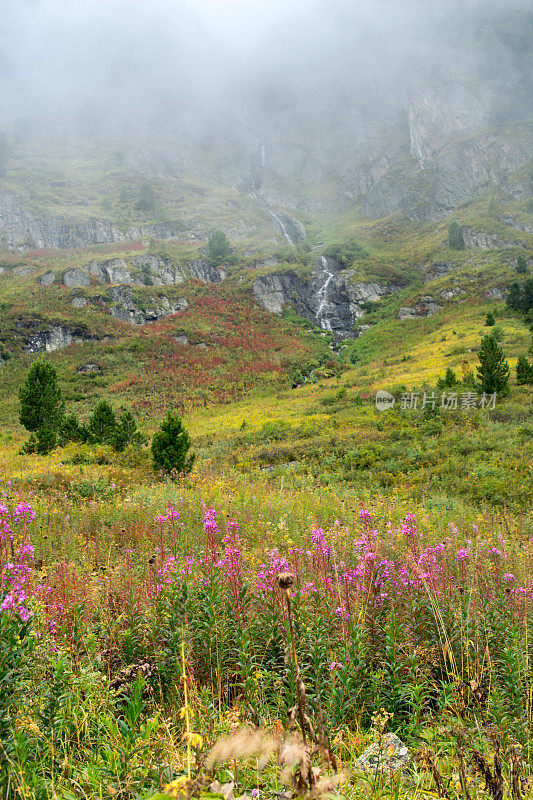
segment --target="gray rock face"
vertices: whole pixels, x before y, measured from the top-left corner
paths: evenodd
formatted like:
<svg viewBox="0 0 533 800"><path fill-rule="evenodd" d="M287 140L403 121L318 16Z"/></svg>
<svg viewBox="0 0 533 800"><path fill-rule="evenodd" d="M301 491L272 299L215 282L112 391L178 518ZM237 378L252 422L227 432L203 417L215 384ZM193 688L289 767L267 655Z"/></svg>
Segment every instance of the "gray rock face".
<svg viewBox="0 0 533 800"><path fill-rule="evenodd" d="M154 307L147 309L139 309L134 300L132 291L129 286L114 286L109 291L109 296L114 305L110 310L111 315L116 319L136 325L143 325L149 322L154 322L162 318L176 314L188 308L188 302L183 298L171 302L167 297L149 298Z"/></svg>
<svg viewBox="0 0 533 800"><path fill-rule="evenodd" d="M331 259L322 257L316 266L313 278L309 281L305 281L292 271L277 273L257 278L253 284L253 292L256 298L263 307L272 313L280 314L286 305L292 306L298 313L319 327L334 334L338 340L355 336L354 325L357 319L365 314L360 304L372 300L378 300L393 289L392 288L373 283L348 284L344 276L339 272L338 265Z"/></svg>
<svg viewBox="0 0 533 800"><path fill-rule="evenodd" d="M91 282L89 277L85 271L77 268L73 268L63 273L62 280L63 284L68 287L73 288L85 287L89 286Z"/></svg>
<svg viewBox="0 0 533 800"><path fill-rule="evenodd" d="M55 282L55 276L53 272L50 271L41 276L40 280L40 284L46 286L50 285Z"/></svg>
<svg viewBox="0 0 533 800"><path fill-rule="evenodd" d="M19 277L25 277L31 275L34 271L35 273L35 269L31 267L16 267L13 271L13 275L15 275Z"/></svg>
<svg viewBox="0 0 533 800"><path fill-rule="evenodd" d="M523 221L515 218L509 215L503 215L498 219L502 222L517 230L532 234L533 234L533 225Z"/></svg>
<svg viewBox="0 0 533 800"><path fill-rule="evenodd" d="M378 302L385 296L393 292L398 290L398 287L385 285L374 283L360 283L356 284L348 284L347 288L350 299L351 309L353 316L358 319L365 315L365 310L362 305L369 302L373 303Z"/></svg>
<svg viewBox="0 0 533 800"><path fill-rule="evenodd" d="M293 245L306 238L306 234L305 227L297 220L287 214L286 212L282 212L270 210L269 213L276 225L276 226L285 239L289 244Z"/></svg>
<svg viewBox="0 0 533 800"><path fill-rule="evenodd" d="M134 257L133 264L140 269L142 273L141 282L147 285L169 285L182 283L186 278L180 268L175 268L169 258L148 253Z"/></svg>
<svg viewBox="0 0 533 800"><path fill-rule="evenodd" d="M393 733L387 733L378 741L368 747L356 762L356 767L367 772L377 773L379 771L392 772L396 772L407 767L411 760L409 750L405 744Z"/></svg>
<svg viewBox="0 0 533 800"><path fill-rule="evenodd" d="M491 299L495 299L500 300L504 298L504 293L501 289L494 287L492 287L485 292L485 296Z"/></svg>
<svg viewBox="0 0 533 800"><path fill-rule="evenodd" d="M105 278L108 283L115 285L127 285L133 283L131 274L127 267L126 263L123 259L118 258L107 260L98 265L102 270Z"/></svg>
<svg viewBox="0 0 533 800"><path fill-rule="evenodd" d="M129 241L148 238L170 239L180 234L180 226L173 223L131 226L128 230L122 230L108 221L94 218L81 222L71 218L50 215L42 216L27 209L16 194L10 191L0 191L0 238L8 248L17 252L26 252L34 249L46 247L62 249Z"/></svg>
<svg viewBox="0 0 533 800"><path fill-rule="evenodd" d="M442 306L433 301L433 298L424 298L412 307L403 307L399 309L397 317L400 320L415 319L417 318L431 316L441 310Z"/></svg>
<svg viewBox="0 0 533 800"><path fill-rule="evenodd" d="M227 271L221 267L214 267L208 264L208 262L204 260L196 260L188 263L186 266L187 271L191 276L196 278L205 283L219 283L227 277Z"/></svg>
<svg viewBox="0 0 533 800"><path fill-rule="evenodd" d="M78 296L74 296L70 301L70 305L75 308L82 308L87 306L87 301L84 297Z"/></svg>
<svg viewBox="0 0 533 800"><path fill-rule="evenodd" d="M78 337L74 337L69 329L61 326L52 326L49 331L37 334L33 336L28 340L26 348L28 353L50 352L65 348L73 343L79 343L84 340Z"/></svg>
<svg viewBox="0 0 533 800"><path fill-rule="evenodd" d="M436 262L424 266L424 282L427 283L433 280L444 276L455 269L456 265L451 262Z"/></svg>
<svg viewBox="0 0 533 800"><path fill-rule="evenodd" d="M351 161L342 172L344 190L349 198L359 200L365 213L375 217L401 212L411 219L439 219L493 184L498 185L509 199L524 197L527 190L523 179L516 180L514 174L526 164L531 154L531 142L527 130L513 137L486 131L491 98L489 92L474 93L457 83L409 93L405 104L406 118L386 126L373 137L371 133L361 151L353 154Z"/></svg>
<svg viewBox="0 0 533 800"><path fill-rule="evenodd" d="M462 227L461 230L466 247L478 247L485 250L506 248L516 246L516 244L511 241L506 241L493 234L475 230L468 227Z"/></svg>
<svg viewBox="0 0 533 800"><path fill-rule="evenodd" d="M454 288L441 291L439 294L440 298L444 300L451 300L464 292L458 287L454 287Z"/></svg>

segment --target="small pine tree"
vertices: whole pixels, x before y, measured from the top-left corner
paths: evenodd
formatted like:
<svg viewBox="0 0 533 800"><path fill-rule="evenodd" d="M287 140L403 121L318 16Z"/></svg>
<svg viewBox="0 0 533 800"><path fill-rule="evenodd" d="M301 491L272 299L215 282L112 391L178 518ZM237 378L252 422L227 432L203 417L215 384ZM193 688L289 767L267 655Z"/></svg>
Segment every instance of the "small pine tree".
<svg viewBox="0 0 533 800"><path fill-rule="evenodd" d="M145 441L145 437L138 431L135 418L130 410L122 409L116 427L113 443L114 448L117 452L121 452L129 445L140 445Z"/></svg>
<svg viewBox="0 0 533 800"><path fill-rule="evenodd" d="M59 432L60 444L63 445L69 442L83 442L87 440L88 432L84 425L80 424L79 420L75 414L71 412L64 420Z"/></svg>
<svg viewBox="0 0 533 800"><path fill-rule="evenodd" d="M38 360L30 367L25 381L19 390L19 421L28 431L36 433L39 429L46 429L56 432L64 419L64 405L61 394L61 390L58 384L57 372L53 366L43 360Z"/></svg>
<svg viewBox="0 0 533 800"><path fill-rule="evenodd" d="M478 355L480 363L477 369L477 376L480 391L490 394L496 392L501 395L508 394L508 385L510 372L508 363L501 348L498 343L492 335L487 335L482 338L480 350Z"/></svg>
<svg viewBox="0 0 533 800"><path fill-rule="evenodd" d="M221 264L227 264L234 261L232 250L229 240L226 234L220 230L215 230L208 239L207 260L211 266L217 266Z"/></svg>
<svg viewBox="0 0 533 800"><path fill-rule="evenodd" d="M457 385L459 382L455 373L451 367L448 367L443 378L439 378L437 381L437 387L440 391L446 388L451 388Z"/></svg>
<svg viewBox="0 0 533 800"><path fill-rule="evenodd" d="M148 213L154 211L156 206L156 194L153 188L149 182L145 181L140 187L138 200L135 206L137 210Z"/></svg>
<svg viewBox="0 0 533 800"><path fill-rule="evenodd" d="M513 310L517 311L521 311L522 299L522 290L520 285L518 282L514 282L510 287L506 302L508 307Z"/></svg>
<svg viewBox="0 0 533 800"><path fill-rule="evenodd" d="M465 249L465 244L462 232L460 227L457 222L453 221L449 224L449 245L451 249L457 250L461 250Z"/></svg>
<svg viewBox="0 0 533 800"><path fill-rule="evenodd" d="M495 318L493 313L492 312L488 312L486 316L485 325L491 327L495 325Z"/></svg>
<svg viewBox="0 0 533 800"><path fill-rule="evenodd" d="M169 474L177 473L186 474L191 471L195 458L194 453L189 453L191 446L191 440L181 421L180 417L169 412L162 424L160 430L153 436L151 448L154 468Z"/></svg>
<svg viewBox="0 0 533 800"><path fill-rule="evenodd" d="M117 429L117 421L115 413L109 403L104 400L100 400L96 405L87 425L88 435L90 443L109 444L113 445Z"/></svg>
<svg viewBox="0 0 533 800"><path fill-rule="evenodd" d="M519 356L516 367L517 385L533 385L533 365L528 360L524 354Z"/></svg>
<svg viewBox="0 0 533 800"><path fill-rule="evenodd" d="M516 268L516 272L520 274L526 274L527 270L527 263L525 258L522 254L517 257Z"/></svg>

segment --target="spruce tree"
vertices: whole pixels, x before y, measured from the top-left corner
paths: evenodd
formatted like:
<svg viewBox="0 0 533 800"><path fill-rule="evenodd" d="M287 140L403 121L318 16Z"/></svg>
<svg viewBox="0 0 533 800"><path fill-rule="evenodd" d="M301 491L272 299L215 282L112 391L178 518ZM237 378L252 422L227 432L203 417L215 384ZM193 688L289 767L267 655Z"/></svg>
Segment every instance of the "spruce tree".
<svg viewBox="0 0 533 800"><path fill-rule="evenodd" d="M512 284L509 290L509 293L507 297L507 306L511 309L517 311L521 310L522 300L522 291L521 287L519 283L515 281Z"/></svg>
<svg viewBox="0 0 533 800"><path fill-rule="evenodd" d="M533 385L533 365L528 360L524 354L519 356L516 367L517 385Z"/></svg>
<svg viewBox="0 0 533 800"><path fill-rule="evenodd" d="M465 249L465 244L462 232L460 227L457 222L454 221L449 224L449 245L451 249L457 250L461 250Z"/></svg>
<svg viewBox="0 0 533 800"><path fill-rule="evenodd" d="M138 431L135 418L130 410L122 409L117 423L113 443L114 448L117 452L121 452L129 445L140 445L145 441L145 437Z"/></svg>
<svg viewBox="0 0 533 800"><path fill-rule="evenodd" d="M89 440L93 443L105 444L109 444L113 445L117 429L117 421L115 413L109 403L104 400L100 400L96 405L87 426Z"/></svg>
<svg viewBox="0 0 533 800"><path fill-rule="evenodd" d="M160 430L153 436L151 448L154 468L169 474L185 474L191 471L195 458L194 454L189 452L191 447L191 440L181 421L180 417L169 412L162 424Z"/></svg>
<svg viewBox="0 0 533 800"><path fill-rule="evenodd" d="M235 257L227 235L222 230L215 230L208 239L207 257L208 261L211 266L218 266L221 264L230 264L235 262Z"/></svg>
<svg viewBox="0 0 533 800"><path fill-rule="evenodd" d="M35 433L41 429L45 429L54 432L58 430L64 418L64 405L61 394L61 390L58 384L57 372L53 366L43 360L38 360L30 367L25 381L19 390L19 400L20 404L19 415L20 423L29 431Z"/></svg>
<svg viewBox="0 0 533 800"><path fill-rule="evenodd" d="M486 316L485 325L490 327L495 325L495 320L494 315L492 312L488 312Z"/></svg>
<svg viewBox="0 0 533 800"><path fill-rule="evenodd" d="M478 355L480 364L477 368L477 376L480 390L489 394L497 393L503 395L508 393L509 371L509 366L502 350L495 338L489 334L483 337Z"/></svg>

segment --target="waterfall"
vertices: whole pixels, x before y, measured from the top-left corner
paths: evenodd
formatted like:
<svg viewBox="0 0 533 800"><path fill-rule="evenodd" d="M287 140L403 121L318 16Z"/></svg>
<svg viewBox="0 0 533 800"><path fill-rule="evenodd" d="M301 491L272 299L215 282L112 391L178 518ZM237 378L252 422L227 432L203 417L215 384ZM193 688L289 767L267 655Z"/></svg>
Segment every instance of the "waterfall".
<svg viewBox="0 0 533 800"><path fill-rule="evenodd" d="M325 281L317 293L319 300L319 304L316 316L321 328L330 332L332 332L331 324L329 320L326 316L328 312L326 308L327 302L329 285L334 276L329 267L326 257L322 256L320 260L323 268L323 272L326 277Z"/></svg>
<svg viewBox="0 0 533 800"><path fill-rule="evenodd" d="M283 221L276 213L269 209L269 214L275 219L279 226L285 238L290 245L294 245L294 242L289 234Z"/></svg>

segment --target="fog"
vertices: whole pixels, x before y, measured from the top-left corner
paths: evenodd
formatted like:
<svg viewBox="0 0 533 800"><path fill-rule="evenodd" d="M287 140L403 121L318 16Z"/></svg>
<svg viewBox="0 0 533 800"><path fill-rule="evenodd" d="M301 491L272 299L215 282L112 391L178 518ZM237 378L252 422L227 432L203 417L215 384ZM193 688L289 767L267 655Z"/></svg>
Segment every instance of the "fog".
<svg viewBox="0 0 533 800"><path fill-rule="evenodd" d="M503 11L511 21L514 13L532 8L528 0L503 0L499 3L476 0L188 0L19 0L3 0L0 39L0 126L5 129L20 117L43 117L65 121L81 114L96 116L110 126L126 122L131 127L157 118L162 125L189 130L231 118L253 125L287 125L289 121L338 129L337 116L346 114L370 123L394 111L413 87L472 80L483 66L488 47L503 66L492 80L513 81L519 71L504 43L486 23Z"/></svg>

